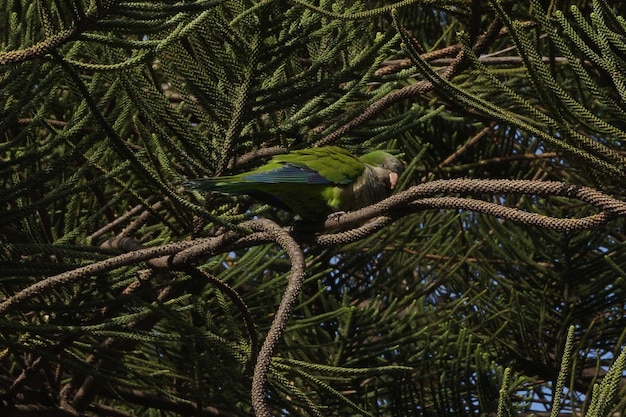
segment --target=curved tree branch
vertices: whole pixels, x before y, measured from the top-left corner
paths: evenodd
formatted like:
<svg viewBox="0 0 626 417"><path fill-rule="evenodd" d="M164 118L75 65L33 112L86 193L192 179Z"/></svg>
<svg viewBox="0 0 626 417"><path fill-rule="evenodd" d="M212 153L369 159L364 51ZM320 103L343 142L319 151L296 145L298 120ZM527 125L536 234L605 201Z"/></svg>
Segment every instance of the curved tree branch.
<svg viewBox="0 0 626 417"><path fill-rule="evenodd" d="M267 382L267 376L274 351L283 334L288 320L295 305L303 284L305 276L305 262L302 250L295 240L283 229L276 224L264 219L255 222L254 229L271 233L277 242L286 252L292 265L287 287L283 295L274 319L259 353L254 371L252 383L252 403L256 416L270 417L270 413L266 403L265 386Z"/></svg>

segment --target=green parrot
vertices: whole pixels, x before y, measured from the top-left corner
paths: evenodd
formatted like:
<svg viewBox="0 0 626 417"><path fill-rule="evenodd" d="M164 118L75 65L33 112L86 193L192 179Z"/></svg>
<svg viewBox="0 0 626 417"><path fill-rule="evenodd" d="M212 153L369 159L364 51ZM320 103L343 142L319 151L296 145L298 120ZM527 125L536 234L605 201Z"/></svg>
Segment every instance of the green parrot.
<svg viewBox="0 0 626 417"><path fill-rule="evenodd" d="M209 179L197 179L186 181L185 186L189 189L239 195L244 194L265 203L298 214L303 220L314 221L322 220L332 213L337 212L353 211L375 203L387 197L396 186L404 166L394 155L381 151L374 151L357 158L346 150L335 146L328 146L301 150L275 156L266 164L251 171L229 176L225 176Z"/></svg>

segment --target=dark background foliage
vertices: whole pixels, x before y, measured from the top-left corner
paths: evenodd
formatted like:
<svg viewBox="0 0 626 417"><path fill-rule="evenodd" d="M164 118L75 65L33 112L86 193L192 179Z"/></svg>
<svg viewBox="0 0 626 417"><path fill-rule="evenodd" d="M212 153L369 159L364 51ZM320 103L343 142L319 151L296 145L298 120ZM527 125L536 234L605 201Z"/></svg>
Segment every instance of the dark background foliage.
<svg viewBox="0 0 626 417"><path fill-rule="evenodd" d="M162 1L158 2L5 0L0 1L0 384L2 415L117 416L262 414L251 398L256 355L274 320L296 263L267 222L245 220L265 218L289 228L293 216L240 197L205 195L183 189L184 179L241 172L289 149L335 144L359 154L375 148L392 151L407 163L400 192L418 184L462 178L556 181L593 188L622 201L624 196L626 121L626 30L621 2L475 1L332 2ZM400 206L385 227L359 235L304 234L293 237L304 255L304 281L261 386L262 400L272 415L496 415L552 414L621 415L626 405L622 380L626 259L623 212L584 230L524 224L463 208L458 201L445 207L417 199L419 206ZM565 194L504 192L486 185L487 192L467 189L460 195L562 220L598 215L600 209ZM201 247L196 254L179 262L158 257ZM444 185L435 195L449 196Z"/></svg>

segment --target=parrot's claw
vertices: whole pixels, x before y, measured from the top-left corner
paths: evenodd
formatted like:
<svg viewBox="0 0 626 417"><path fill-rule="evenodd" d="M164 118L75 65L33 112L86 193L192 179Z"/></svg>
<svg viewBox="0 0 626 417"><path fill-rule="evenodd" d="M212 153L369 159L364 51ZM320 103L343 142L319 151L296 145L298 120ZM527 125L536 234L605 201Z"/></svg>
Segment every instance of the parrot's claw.
<svg viewBox="0 0 626 417"><path fill-rule="evenodd" d="M336 211L338 212L334 212L327 216L327 221L334 221L339 222L339 219L347 212L343 211Z"/></svg>

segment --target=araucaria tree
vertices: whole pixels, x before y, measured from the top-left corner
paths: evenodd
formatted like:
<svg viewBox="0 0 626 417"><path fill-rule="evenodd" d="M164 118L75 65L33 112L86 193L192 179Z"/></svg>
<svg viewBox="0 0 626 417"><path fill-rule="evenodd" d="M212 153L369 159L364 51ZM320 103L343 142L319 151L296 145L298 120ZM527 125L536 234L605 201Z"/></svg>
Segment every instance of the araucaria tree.
<svg viewBox="0 0 626 417"><path fill-rule="evenodd" d="M290 0L286 1L167 0L144 2L109 0L0 0L0 416L483 416L622 416L625 410L626 190L626 23L622 1L409 0L395 2Z"/></svg>

